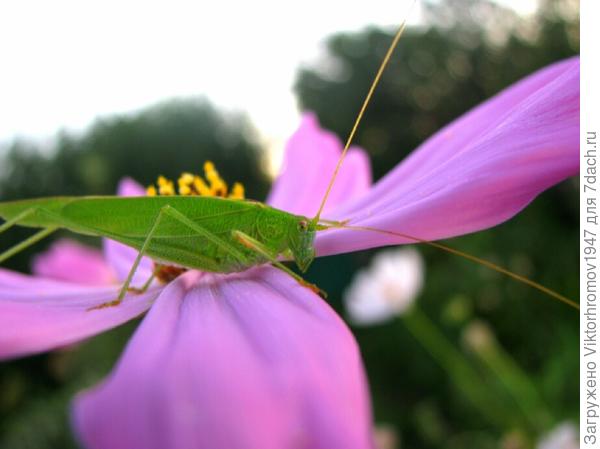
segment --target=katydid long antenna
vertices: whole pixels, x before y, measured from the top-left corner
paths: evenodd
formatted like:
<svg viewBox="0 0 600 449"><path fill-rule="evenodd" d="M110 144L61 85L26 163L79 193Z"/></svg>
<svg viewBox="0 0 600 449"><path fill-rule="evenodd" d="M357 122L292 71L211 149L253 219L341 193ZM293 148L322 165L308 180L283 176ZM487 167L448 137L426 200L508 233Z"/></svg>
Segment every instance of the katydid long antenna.
<svg viewBox="0 0 600 449"><path fill-rule="evenodd" d="M439 243L423 239L400 232L391 231L365 226L356 226L333 222L327 229L345 229L377 233L401 238L436 248L448 253L458 256L476 263L507 276L517 281L540 291L559 301L564 303L577 310L581 307L574 301L557 292L538 283L489 261L462 251L456 249Z"/></svg>
<svg viewBox="0 0 600 449"><path fill-rule="evenodd" d="M405 30L408 19L417 0L413 0L409 10L394 37L382 61L366 96L363 102L353 126L349 134L340 157L334 171L315 218L312 220L314 224L318 223L339 171L350 146L353 140L359 125L370 102L374 92L378 85L385 69L388 65L390 59L396 48L399 41Z"/></svg>

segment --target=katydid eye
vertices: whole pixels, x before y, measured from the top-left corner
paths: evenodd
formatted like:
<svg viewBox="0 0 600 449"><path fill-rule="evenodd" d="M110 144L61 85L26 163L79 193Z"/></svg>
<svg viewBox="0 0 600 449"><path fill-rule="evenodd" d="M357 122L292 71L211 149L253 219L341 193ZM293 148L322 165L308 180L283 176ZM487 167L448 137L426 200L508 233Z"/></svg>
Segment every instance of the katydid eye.
<svg viewBox="0 0 600 449"><path fill-rule="evenodd" d="M303 221L298 222L298 229L301 231L306 231L308 228L308 224L305 220L301 220Z"/></svg>

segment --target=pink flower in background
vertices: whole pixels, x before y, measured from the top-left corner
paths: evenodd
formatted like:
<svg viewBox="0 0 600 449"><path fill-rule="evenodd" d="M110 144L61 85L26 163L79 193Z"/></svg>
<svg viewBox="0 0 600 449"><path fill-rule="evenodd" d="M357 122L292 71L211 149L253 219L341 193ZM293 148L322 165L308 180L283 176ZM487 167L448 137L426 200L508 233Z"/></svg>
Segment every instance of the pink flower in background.
<svg viewBox="0 0 600 449"><path fill-rule="evenodd" d="M120 306L93 311L87 309L114 299L119 286L110 279L123 280L136 253L114 242L105 242L103 259L72 243L59 242L34 264L37 277L0 270L0 357L9 358L49 350L86 338L148 312L111 375L98 386L79 395L75 402L72 421L83 444L89 449L151 448L368 448L372 446L370 408L361 360L354 339L344 324L321 298L272 266L261 266L239 274L221 275L189 271L166 285L155 285L146 294L128 296ZM515 215L542 191L579 171L579 60L570 59L537 72L445 127L371 188L368 158L359 148L349 153L325 210L324 219L351 219L351 224L376 227L435 240L491 227ZM287 147L283 170L267 200L269 204L295 213L314 215L342 148L335 136L320 129L314 115L306 115ZM398 238L366 232L331 230L318 235L316 245L319 256L404 242ZM151 262L145 259L132 285L140 285L149 274ZM131 181L121 183L120 194L141 194L140 188Z"/></svg>
<svg viewBox="0 0 600 449"><path fill-rule="evenodd" d="M65 239L59 243L52 246L49 250L44 253L39 254L33 259L32 266L32 271L39 277L54 279L70 282L94 285L106 285L117 281L114 272L106 263L103 256L97 251L70 240Z"/></svg>

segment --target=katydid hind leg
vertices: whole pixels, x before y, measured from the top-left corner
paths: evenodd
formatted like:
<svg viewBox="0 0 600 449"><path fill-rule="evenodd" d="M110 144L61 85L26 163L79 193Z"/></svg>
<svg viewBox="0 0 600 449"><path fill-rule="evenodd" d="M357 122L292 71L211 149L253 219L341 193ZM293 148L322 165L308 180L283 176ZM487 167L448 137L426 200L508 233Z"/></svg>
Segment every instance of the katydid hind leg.
<svg viewBox="0 0 600 449"><path fill-rule="evenodd" d="M49 227L39 231L33 235L10 248L0 254L0 263L1 263L32 245L38 242L58 229L57 227Z"/></svg>
<svg viewBox="0 0 600 449"><path fill-rule="evenodd" d="M15 217L7 221L0 226L0 233L2 233L14 226L17 226L23 220L37 211L39 208L33 207L22 212Z"/></svg>
<svg viewBox="0 0 600 449"><path fill-rule="evenodd" d="M240 243L246 247L260 254L271 262L274 266L292 276L298 283L325 298L328 297L326 293L315 285L310 283L279 261L277 260L277 256L274 254L260 242L244 233L240 231L234 230L231 235Z"/></svg>
<svg viewBox="0 0 600 449"><path fill-rule="evenodd" d="M186 226L222 249L235 257L239 262L246 262L247 260L246 256L231 245L207 229L196 223L174 208L170 206L165 206L165 213L182 224Z"/></svg>
<svg viewBox="0 0 600 449"><path fill-rule="evenodd" d="M54 226L42 229L28 238L8 249L0 254L0 263L19 253L34 244L56 231L58 227ZM13 218L0 225L0 234L8 230L14 226L17 226L26 218L35 213L50 213L37 207L33 207L22 212Z"/></svg>
<svg viewBox="0 0 600 449"><path fill-rule="evenodd" d="M36 243L57 230L61 227L65 227L67 222L60 216L46 209L36 206L25 210L13 218L8 220L0 226L0 234L8 230L14 226L19 226L25 219L34 214L42 215L51 220L56 225L43 228L33 235L5 251L0 254L0 263L17 254L32 245Z"/></svg>

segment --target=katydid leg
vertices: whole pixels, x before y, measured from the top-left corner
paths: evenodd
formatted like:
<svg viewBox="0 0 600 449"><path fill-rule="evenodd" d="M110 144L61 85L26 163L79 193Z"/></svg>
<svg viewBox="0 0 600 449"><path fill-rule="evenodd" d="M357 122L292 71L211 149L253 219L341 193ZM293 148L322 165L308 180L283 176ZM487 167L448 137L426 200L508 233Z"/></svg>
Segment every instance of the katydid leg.
<svg viewBox="0 0 600 449"><path fill-rule="evenodd" d="M33 207L31 208L26 210L19 214L15 217L7 221L1 225L0 226L0 233L4 232L5 231L14 226L19 224L19 222L31 215L38 210L37 208Z"/></svg>
<svg viewBox="0 0 600 449"><path fill-rule="evenodd" d="M162 208L159 212L139 251L129 272L122 286L117 299L112 301L95 306L87 310L103 309L107 307L118 306L123 300L129 288L130 283L150 243L159 225L163 215L165 212L165 208ZM145 285L150 283L148 281ZM152 277L150 279L151 282Z"/></svg>
<svg viewBox="0 0 600 449"><path fill-rule="evenodd" d="M1 263L25 249L41 240L58 229L57 227L48 227L50 228L43 229L30 237L17 244L5 251L0 254L0 263Z"/></svg>
<svg viewBox="0 0 600 449"><path fill-rule="evenodd" d="M0 254L0 263L3 262L46 237L57 230L59 228L55 226L43 229L28 238L8 249ZM47 212L36 207L33 207L22 212L15 217L7 221L0 226L0 234L14 226L18 226L21 221L35 213L47 213Z"/></svg>
<svg viewBox="0 0 600 449"><path fill-rule="evenodd" d="M302 286L306 287L325 298L328 297L326 293L313 284L309 283L296 273L279 261L277 259L277 255L275 255L259 241L248 235L240 231L234 230L232 232L232 236L243 245L250 249L260 254L271 262L276 267L293 277Z"/></svg>
<svg viewBox="0 0 600 449"><path fill-rule="evenodd" d="M133 293L141 294L145 293L148 289L152 283L152 281L156 278L156 274L154 270L152 273L142 286L143 287L139 288L130 287L129 290L135 292Z"/></svg>
<svg viewBox="0 0 600 449"><path fill-rule="evenodd" d="M117 299L94 307L88 310L101 309L107 307L116 306L120 304L128 291L132 279L138 266L158 228L163 216L168 216L178 221L219 246L232 254L241 262L245 262L247 258L239 251L206 229L186 217L171 206L168 205L161 208L158 215L146 237L122 287ZM154 273L145 284L140 291L143 292L148 288L151 282L154 277Z"/></svg>
<svg viewBox="0 0 600 449"><path fill-rule="evenodd" d="M231 254L238 260L244 263L247 259L244 254L228 243L220 238L216 235L200 225L191 220L183 214L171 206L165 206L164 211L165 213L196 232L200 235L223 249Z"/></svg>

